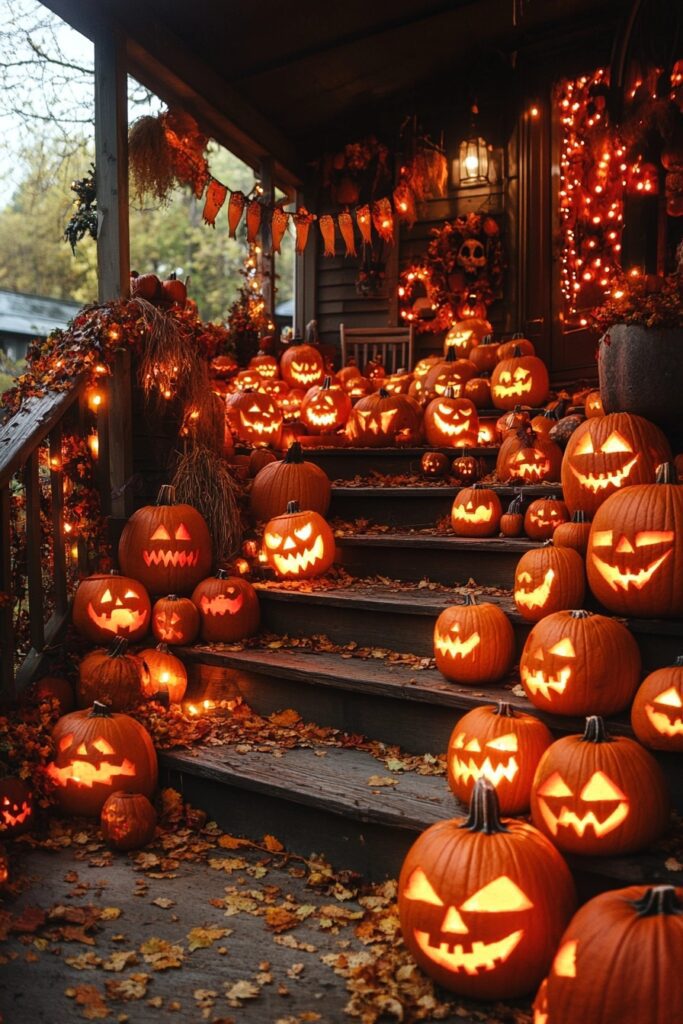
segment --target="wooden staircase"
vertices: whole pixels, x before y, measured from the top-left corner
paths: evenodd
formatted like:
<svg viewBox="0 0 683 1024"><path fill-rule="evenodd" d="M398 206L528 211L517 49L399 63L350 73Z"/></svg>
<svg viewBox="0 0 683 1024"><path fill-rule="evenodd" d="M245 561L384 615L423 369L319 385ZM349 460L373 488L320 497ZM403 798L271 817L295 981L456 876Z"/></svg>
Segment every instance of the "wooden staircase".
<svg viewBox="0 0 683 1024"><path fill-rule="evenodd" d="M337 561L358 579L343 588L295 590L271 583L259 585L263 631L281 638L325 636L331 643L289 647L286 640L237 650L216 650L197 645L179 652L188 665L192 699L242 699L262 716L291 707L306 721L398 747L412 755L427 755L426 766L444 749L458 716L477 705L504 699L543 718L556 735L579 731L580 721L538 713L515 686L516 676L489 687L462 687L446 681L437 670L420 666L418 658L431 658L433 624L441 610L459 599L454 587L475 580L485 599L499 603L511 616L519 651L531 627L515 611L509 591L520 554L535 544L527 540L471 540L423 532L449 511L455 487L350 487L339 481L374 470L394 474L417 456L404 450L330 449L306 453L336 479L330 516L360 520L389 527L385 532L346 533L338 537ZM208 811L225 829L258 836L271 831L296 853L322 852L338 865L353 868L372 880L396 873L415 836L434 821L463 813L443 777L411 771L392 773L370 752L350 746L273 752L255 742L242 752L232 746L195 748L186 752L167 752L160 757L167 782L181 788L187 798ZM626 858L576 858L573 865L585 893L628 882L683 879L665 868L666 851ZM683 649L683 622L630 621L647 670L670 663ZM662 764L681 805L675 758L659 757ZM632 734L627 714L608 723L613 733ZM414 655L414 659L386 656L387 651ZM370 650L357 657L350 645ZM534 490L558 493L559 487Z"/></svg>

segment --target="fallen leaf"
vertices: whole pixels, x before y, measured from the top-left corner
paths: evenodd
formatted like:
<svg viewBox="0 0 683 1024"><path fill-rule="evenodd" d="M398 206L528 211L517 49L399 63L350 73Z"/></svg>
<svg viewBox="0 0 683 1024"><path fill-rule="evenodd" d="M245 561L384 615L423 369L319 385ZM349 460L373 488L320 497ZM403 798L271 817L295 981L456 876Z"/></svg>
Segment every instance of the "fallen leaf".
<svg viewBox="0 0 683 1024"><path fill-rule="evenodd" d="M224 928L209 928L195 927L187 934L188 944L188 951L192 952L198 949L205 948L209 948L213 943L229 934L229 930Z"/></svg>
<svg viewBox="0 0 683 1024"><path fill-rule="evenodd" d="M398 784L398 780L385 776L373 775L367 779L368 786L375 788L391 786L394 786Z"/></svg>

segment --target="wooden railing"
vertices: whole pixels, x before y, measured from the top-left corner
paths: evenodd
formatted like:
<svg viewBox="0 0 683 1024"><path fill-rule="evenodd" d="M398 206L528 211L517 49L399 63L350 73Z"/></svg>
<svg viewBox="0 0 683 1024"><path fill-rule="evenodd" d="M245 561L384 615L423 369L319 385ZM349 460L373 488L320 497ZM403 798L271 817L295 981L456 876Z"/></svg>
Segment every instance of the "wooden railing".
<svg viewBox="0 0 683 1024"><path fill-rule="evenodd" d="M73 433L85 436L87 430L83 382L76 381L69 391L54 392L26 401L19 411L0 427L0 587L3 597L0 607L0 695L5 702L14 700L31 681L50 648L57 640L68 618L70 601L64 528L64 484L62 466L62 440L66 424ZM19 665L15 641L15 627L20 597L12 591L17 567L13 565L11 517L13 497L20 497L23 488L23 526L26 532L25 590L30 636L30 647ZM41 495L49 471L49 513L52 560L48 569L43 563L46 556L44 522L41 526ZM77 542L78 570L87 572L87 554L83 542ZM50 579L51 609L47 618L46 577Z"/></svg>

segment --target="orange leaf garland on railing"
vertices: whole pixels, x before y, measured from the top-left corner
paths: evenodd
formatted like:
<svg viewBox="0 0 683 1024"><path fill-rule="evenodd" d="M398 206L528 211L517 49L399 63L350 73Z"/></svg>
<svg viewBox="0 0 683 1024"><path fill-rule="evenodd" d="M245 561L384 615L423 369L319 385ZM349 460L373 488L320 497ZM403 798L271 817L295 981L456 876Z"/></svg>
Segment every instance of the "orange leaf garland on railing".
<svg viewBox="0 0 683 1024"><path fill-rule="evenodd" d="M279 205L273 211L271 225L272 252L280 254L280 245L288 226L289 216Z"/></svg>
<svg viewBox="0 0 683 1024"><path fill-rule="evenodd" d="M203 213L203 220L215 228L215 220L218 213L224 204L227 194L227 187L212 178L208 185Z"/></svg>
<svg viewBox="0 0 683 1024"><path fill-rule="evenodd" d="M246 220L247 234L247 241L250 245L256 243L259 230L261 225L262 213L262 207L258 200L250 199L247 204Z"/></svg>
<svg viewBox="0 0 683 1024"><path fill-rule="evenodd" d="M390 244L394 242L394 227L393 214L390 201L386 197L380 199L373 203L372 208L372 221L377 232L384 241Z"/></svg>
<svg viewBox="0 0 683 1024"><path fill-rule="evenodd" d="M357 255L355 241L353 226L353 220L351 215L347 210L338 215L337 220L340 232L346 248L346 257L354 257Z"/></svg>
<svg viewBox="0 0 683 1024"><path fill-rule="evenodd" d="M335 232L334 219L331 215L327 214L320 217L319 224L324 243L324 256L335 256Z"/></svg>
<svg viewBox="0 0 683 1024"><path fill-rule="evenodd" d="M297 213L292 215L295 225L296 238L295 245L295 251L298 253L303 253L307 243L309 235L310 225L317 217L313 214L309 213L307 209L303 206L298 209Z"/></svg>
<svg viewBox="0 0 683 1024"><path fill-rule="evenodd" d="M371 245L372 241L372 222L369 205L365 204L356 208L356 219L361 235L364 244Z"/></svg>
<svg viewBox="0 0 683 1024"><path fill-rule="evenodd" d="M228 208L229 238L236 238L236 231L243 213L246 203L246 198L243 192L239 191L231 192Z"/></svg>

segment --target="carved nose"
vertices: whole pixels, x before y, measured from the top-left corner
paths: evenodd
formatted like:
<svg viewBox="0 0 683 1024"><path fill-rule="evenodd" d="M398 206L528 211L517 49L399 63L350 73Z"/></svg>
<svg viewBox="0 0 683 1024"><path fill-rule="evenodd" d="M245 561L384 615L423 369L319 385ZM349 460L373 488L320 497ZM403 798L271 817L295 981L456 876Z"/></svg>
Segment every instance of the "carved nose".
<svg viewBox="0 0 683 1024"><path fill-rule="evenodd" d="M115 606L122 606L122 602L118 597L115 602Z"/></svg>
<svg viewBox="0 0 683 1024"><path fill-rule="evenodd" d="M467 934L469 930L458 911L455 907L450 906L446 914L442 926L443 933L458 934Z"/></svg>
<svg viewBox="0 0 683 1024"><path fill-rule="evenodd" d="M284 550L290 550L295 547L295 543L291 537L286 537L285 541L283 546Z"/></svg>
<svg viewBox="0 0 683 1024"><path fill-rule="evenodd" d="M616 551L618 553L633 553L634 549L633 547L626 537L622 535L622 536L617 546Z"/></svg>

